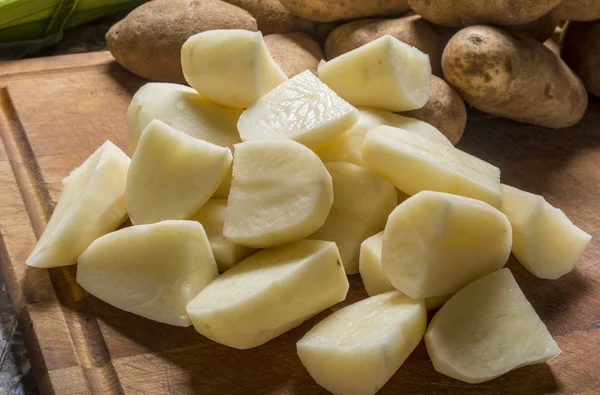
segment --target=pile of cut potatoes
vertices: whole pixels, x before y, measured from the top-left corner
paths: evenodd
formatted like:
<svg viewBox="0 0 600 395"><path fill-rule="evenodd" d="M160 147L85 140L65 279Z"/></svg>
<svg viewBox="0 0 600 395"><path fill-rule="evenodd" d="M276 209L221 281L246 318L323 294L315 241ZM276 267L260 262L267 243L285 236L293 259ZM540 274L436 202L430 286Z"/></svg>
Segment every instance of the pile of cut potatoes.
<svg viewBox="0 0 600 395"><path fill-rule="evenodd" d="M191 326L212 341L239 349L258 347L345 299L349 288L348 275L359 273L370 297L336 311L316 325L297 343L298 356L315 382L335 394L374 394L391 378L423 338L436 371L467 383L482 383L524 365L546 361L560 354L557 345L505 265L512 251L527 270L540 278L555 279L570 272L592 238L541 197L500 183L500 169L456 148L434 126L390 112L418 109L426 103L432 79L428 56L388 35L320 65L317 76L307 71L288 79L271 57L260 33L238 30L214 30L191 36L181 50L182 66L189 86L150 82L136 93L127 112L129 157L108 140L63 181L63 192L45 231L26 262L30 266L47 268L78 263L77 282L89 293L118 308L168 325ZM428 326L426 311L440 307ZM129 218L134 226L119 228Z"/></svg>

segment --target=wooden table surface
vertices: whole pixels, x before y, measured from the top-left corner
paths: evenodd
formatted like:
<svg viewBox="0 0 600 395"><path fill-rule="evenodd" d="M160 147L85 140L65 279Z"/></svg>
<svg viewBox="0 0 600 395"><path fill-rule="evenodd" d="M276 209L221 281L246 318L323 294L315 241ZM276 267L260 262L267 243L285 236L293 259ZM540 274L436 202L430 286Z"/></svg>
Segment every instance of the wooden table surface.
<svg viewBox="0 0 600 395"><path fill-rule="evenodd" d="M124 148L125 140L125 111L132 95L144 82L118 66L107 52L28 60L0 64L0 192L1 268L16 308L36 378L42 393L71 394L103 394L120 393L147 394L326 394L308 375L295 354L295 342L318 321L337 308L366 296L358 276L351 276L351 288L347 301L321 314L293 330L256 349L241 351L218 345L196 333L192 328L182 328L156 323L112 307L85 293L75 282L75 266L47 270L27 267L24 262L41 233L60 192L61 180L107 139ZM466 133L459 147L502 168L502 182L543 195L595 238L574 271L556 282L534 278L512 258L508 264L521 287L561 347L563 354L548 363L524 367L485 384L469 385L435 373L422 342L380 394L488 394L600 393L600 173L600 102L593 98L584 121L569 129L554 131L509 121L472 111Z"/></svg>

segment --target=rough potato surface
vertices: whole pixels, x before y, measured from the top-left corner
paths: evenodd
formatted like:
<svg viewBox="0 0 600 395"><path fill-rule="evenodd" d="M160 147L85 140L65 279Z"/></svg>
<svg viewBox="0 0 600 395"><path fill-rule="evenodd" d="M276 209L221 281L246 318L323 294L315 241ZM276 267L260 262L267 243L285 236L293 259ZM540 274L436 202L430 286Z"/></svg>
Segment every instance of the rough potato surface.
<svg viewBox="0 0 600 395"><path fill-rule="evenodd" d="M582 82L559 57L537 40L526 35L512 34L500 28L487 26L473 26L461 30L450 40L444 51L442 59L442 68L447 81L455 88L470 105L482 111L518 121L551 128L564 128L577 123L583 116L587 107L588 97Z"/></svg>
<svg viewBox="0 0 600 395"><path fill-rule="evenodd" d="M316 76L318 63L323 59L323 54L318 43L313 40L310 36L302 33L290 33L286 34L273 34L263 37L269 52L275 61L283 70L289 79L290 78L308 69Z"/></svg>

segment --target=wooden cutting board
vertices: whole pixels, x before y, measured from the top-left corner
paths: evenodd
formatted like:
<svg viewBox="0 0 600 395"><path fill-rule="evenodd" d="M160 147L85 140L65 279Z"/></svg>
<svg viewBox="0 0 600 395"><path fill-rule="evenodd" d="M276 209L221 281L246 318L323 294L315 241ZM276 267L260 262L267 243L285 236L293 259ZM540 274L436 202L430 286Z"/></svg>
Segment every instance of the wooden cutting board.
<svg viewBox="0 0 600 395"><path fill-rule="evenodd" d="M156 323L119 310L88 295L75 283L75 266L47 270L26 267L25 260L40 235L59 195L61 180L108 138L123 148L125 141L125 112L132 95L144 82L118 66L107 52L20 61L0 64L0 207L2 273L17 311L37 382L42 393L69 394L321 394L326 392L312 381L296 356L295 343L307 330L333 310L366 296L358 276L352 276L348 300L259 348L243 351L227 348L202 337L193 330ZM539 280L528 273L512 258L509 264L517 280L562 349L562 354L550 363L524 367L487 383L472 386L435 373L422 342L380 394L481 394L600 393L600 195L600 102L592 99L587 116L578 126L556 132L473 112L461 148L501 167L503 182L543 195L595 238L574 272L556 281Z"/></svg>

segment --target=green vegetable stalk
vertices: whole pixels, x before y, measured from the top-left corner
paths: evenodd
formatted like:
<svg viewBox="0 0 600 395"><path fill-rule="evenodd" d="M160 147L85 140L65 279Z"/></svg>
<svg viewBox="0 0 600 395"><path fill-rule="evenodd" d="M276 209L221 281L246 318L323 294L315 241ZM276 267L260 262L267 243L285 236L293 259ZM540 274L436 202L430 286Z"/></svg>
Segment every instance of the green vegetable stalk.
<svg viewBox="0 0 600 395"><path fill-rule="evenodd" d="M133 8L147 0L0 0L0 60L14 59L22 57L58 43L62 39L64 30L116 12Z"/></svg>

